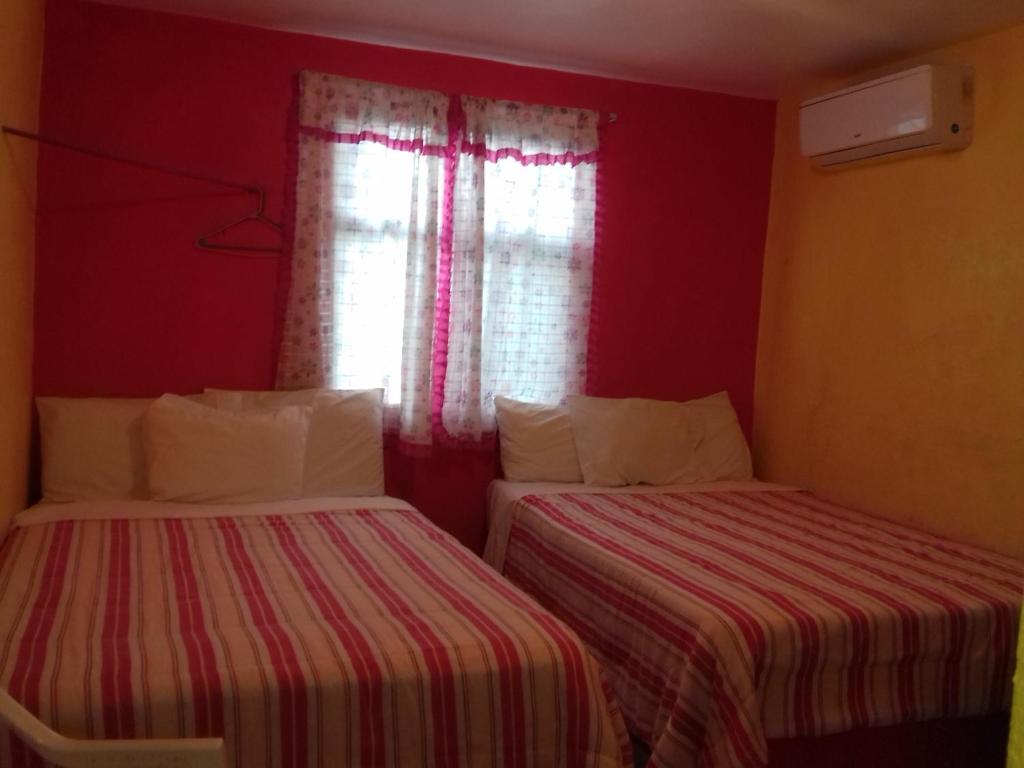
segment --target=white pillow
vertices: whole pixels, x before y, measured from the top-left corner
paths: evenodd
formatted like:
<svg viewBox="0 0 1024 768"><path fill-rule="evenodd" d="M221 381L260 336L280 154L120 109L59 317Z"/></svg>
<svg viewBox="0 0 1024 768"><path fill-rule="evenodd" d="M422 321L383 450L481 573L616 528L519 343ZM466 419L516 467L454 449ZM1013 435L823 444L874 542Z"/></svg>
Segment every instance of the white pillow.
<svg viewBox="0 0 1024 768"><path fill-rule="evenodd" d="M292 405L305 406L312 406L317 396L322 393L333 391L322 389L287 390L280 391L274 390L263 391L251 390L226 390L211 388L207 388L203 391L213 398L213 405L219 409L237 412L266 409L270 410Z"/></svg>
<svg viewBox="0 0 1024 768"><path fill-rule="evenodd" d="M383 389L343 390L313 389L289 391L235 391L208 389L218 408L234 412L252 412L292 405L308 406L312 408L306 451L302 496L308 497L382 495L385 491L383 460Z"/></svg>
<svg viewBox="0 0 1024 768"><path fill-rule="evenodd" d="M142 416L153 401L148 399L38 397L36 401L40 418L43 500L49 502L146 498L145 462L142 450Z"/></svg>
<svg viewBox="0 0 1024 768"><path fill-rule="evenodd" d="M304 457L310 408L291 406L265 413L232 413L192 402L176 395L164 395L152 404L143 416L143 443L146 457L151 497L156 500L190 502L247 502L296 498L301 495Z"/></svg>
<svg viewBox="0 0 1024 768"><path fill-rule="evenodd" d="M735 411L732 406L727 392L723 391L703 398L687 401L684 405L694 411L703 426L703 439L696 449L701 468L701 481L726 480L749 480L753 478L752 462L748 446Z"/></svg>
<svg viewBox="0 0 1024 768"><path fill-rule="evenodd" d="M303 484L304 497L384 495L382 390L373 390L324 392L315 397L308 436Z"/></svg>
<svg viewBox="0 0 1024 768"><path fill-rule="evenodd" d="M499 434L502 469L506 480L529 482L579 482L583 479L573 436L573 431L568 408L527 403L496 395L494 399Z"/></svg>
<svg viewBox="0 0 1024 768"><path fill-rule="evenodd" d="M693 411L678 403L635 398L615 399L575 396L569 398L569 409L577 452L586 484L613 486L640 484L661 485L699 481L701 469L695 449L703 434L702 424L693 418Z"/></svg>

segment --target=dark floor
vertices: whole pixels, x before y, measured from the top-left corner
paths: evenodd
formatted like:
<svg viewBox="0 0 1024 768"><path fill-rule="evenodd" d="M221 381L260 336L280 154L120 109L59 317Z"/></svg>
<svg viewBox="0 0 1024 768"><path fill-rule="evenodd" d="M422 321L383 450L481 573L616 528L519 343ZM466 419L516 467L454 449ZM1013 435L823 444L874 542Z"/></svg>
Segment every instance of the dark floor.
<svg viewBox="0 0 1024 768"><path fill-rule="evenodd" d="M769 765L773 768L914 768L1001 768L1005 766L1009 724L1008 712L991 715L927 721L896 726L877 727L821 736L768 741ZM650 757L650 749L639 739L632 737L635 768L643 768Z"/></svg>
<svg viewBox="0 0 1024 768"><path fill-rule="evenodd" d="M635 737L631 737L634 756L634 764L635 768L644 768L650 757L650 749L641 741Z"/></svg>

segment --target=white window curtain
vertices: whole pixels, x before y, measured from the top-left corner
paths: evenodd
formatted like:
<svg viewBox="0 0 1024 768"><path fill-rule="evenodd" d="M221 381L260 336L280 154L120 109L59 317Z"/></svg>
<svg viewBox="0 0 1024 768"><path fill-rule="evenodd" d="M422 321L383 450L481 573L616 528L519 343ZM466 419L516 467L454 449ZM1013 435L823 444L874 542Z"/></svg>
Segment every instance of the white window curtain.
<svg viewBox="0 0 1024 768"><path fill-rule="evenodd" d="M539 402L557 402L584 388L594 243L597 113L587 111L445 95L307 72L301 74L295 173L295 212L290 287L278 372L279 387L384 388L391 428L407 446L426 446L435 441L478 442L494 431L493 395L498 394Z"/></svg>

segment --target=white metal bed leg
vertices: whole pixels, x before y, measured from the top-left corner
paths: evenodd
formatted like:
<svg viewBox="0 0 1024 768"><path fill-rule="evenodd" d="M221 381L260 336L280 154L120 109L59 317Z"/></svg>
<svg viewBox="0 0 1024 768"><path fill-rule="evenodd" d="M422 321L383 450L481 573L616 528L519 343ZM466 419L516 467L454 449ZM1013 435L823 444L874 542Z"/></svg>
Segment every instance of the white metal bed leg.
<svg viewBox="0 0 1024 768"><path fill-rule="evenodd" d="M132 740L87 740L66 738L47 727L5 691L0 688L0 720L24 741L29 749L51 763L62 768L224 768L223 740L219 738L146 739Z"/></svg>

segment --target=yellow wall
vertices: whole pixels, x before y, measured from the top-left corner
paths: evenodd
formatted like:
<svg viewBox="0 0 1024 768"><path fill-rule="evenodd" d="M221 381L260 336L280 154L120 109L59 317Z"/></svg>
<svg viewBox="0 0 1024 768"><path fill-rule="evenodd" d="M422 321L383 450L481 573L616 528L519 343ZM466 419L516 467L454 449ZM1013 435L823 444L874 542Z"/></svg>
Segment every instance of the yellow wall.
<svg viewBox="0 0 1024 768"><path fill-rule="evenodd" d="M23 508L26 500L31 406L33 259L34 248L35 146L23 140L5 136L0 141L0 535L6 527L11 515ZM43 32L43 0L1 0L0 5L0 122L33 130L37 123Z"/></svg>
<svg viewBox="0 0 1024 768"><path fill-rule="evenodd" d="M778 110L771 213L767 240L757 372L754 442L755 460L760 477L800 484L826 496L910 524L1024 557L1024 25L907 60L969 63L976 68L975 142L963 152L924 156L830 172L817 172L799 155L797 113L806 86L783 97Z"/></svg>

